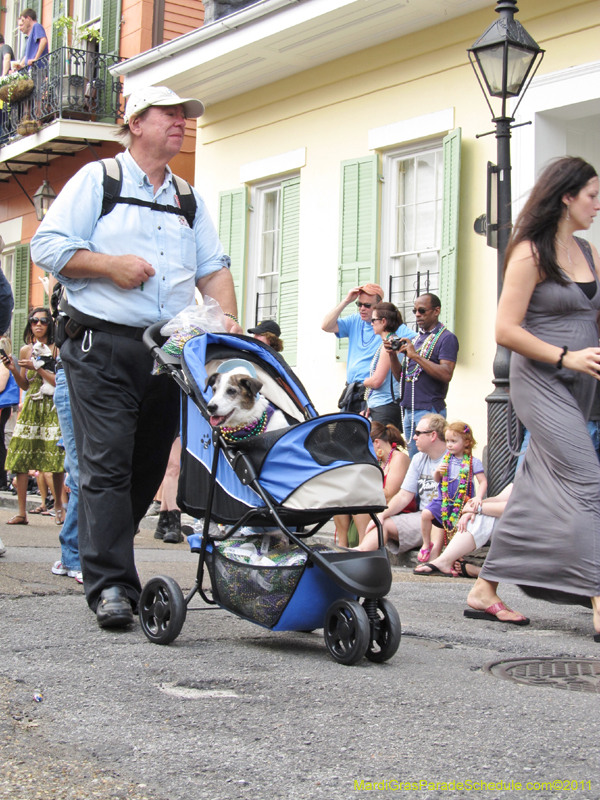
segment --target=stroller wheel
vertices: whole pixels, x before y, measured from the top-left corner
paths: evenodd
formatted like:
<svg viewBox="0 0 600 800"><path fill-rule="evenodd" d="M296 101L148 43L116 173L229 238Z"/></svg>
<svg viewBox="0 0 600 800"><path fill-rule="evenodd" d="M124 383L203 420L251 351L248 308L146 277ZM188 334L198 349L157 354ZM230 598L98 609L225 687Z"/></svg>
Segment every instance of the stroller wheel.
<svg viewBox="0 0 600 800"><path fill-rule="evenodd" d="M164 645L168 644L178 637L185 620L187 609L181 588L173 578L166 576L157 576L148 581L142 591L139 604L139 614L141 626L147 638L154 643Z"/></svg>
<svg viewBox="0 0 600 800"><path fill-rule="evenodd" d="M355 600L340 599L334 602L329 608L326 615L324 625L324 637L327 648L334 659L338 662L345 665L353 665L362 659L366 652L370 642L370 628L368 616L363 607Z"/></svg>
<svg viewBox="0 0 600 800"><path fill-rule="evenodd" d="M365 600L363 604L370 621L370 641L365 655L368 660L380 663L388 660L397 652L401 638L401 624L399 615L394 605L386 598L380 598L376 600Z"/></svg>

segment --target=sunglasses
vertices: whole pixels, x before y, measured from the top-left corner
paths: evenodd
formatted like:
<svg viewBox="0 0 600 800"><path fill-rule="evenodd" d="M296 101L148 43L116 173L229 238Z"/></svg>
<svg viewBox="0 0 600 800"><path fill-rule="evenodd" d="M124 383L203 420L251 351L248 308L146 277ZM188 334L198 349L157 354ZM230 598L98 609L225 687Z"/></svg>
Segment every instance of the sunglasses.
<svg viewBox="0 0 600 800"><path fill-rule="evenodd" d="M31 317L29 321L33 325L39 324L48 325L50 321L51 320L47 317Z"/></svg>
<svg viewBox="0 0 600 800"><path fill-rule="evenodd" d="M374 305L369 303L364 303L357 301L356 302L356 306L359 308L363 307L369 309Z"/></svg>
<svg viewBox="0 0 600 800"><path fill-rule="evenodd" d="M412 312L413 314L417 314L418 313L422 315L426 313L430 310L433 310L424 307L420 307L418 308L413 308Z"/></svg>
<svg viewBox="0 0 600 800"><path fill-rule="evenodd" d="M383 321L382 318L372 318L371 323L372 324L374 324L376 322Z"/></svg>
<svg viewBox="0 0 600 800"><path fill-rule="evenodd" d="M415 430L414 432L414 436L417 437L423 434L430 434L434 432L431 430Z"/></svg>

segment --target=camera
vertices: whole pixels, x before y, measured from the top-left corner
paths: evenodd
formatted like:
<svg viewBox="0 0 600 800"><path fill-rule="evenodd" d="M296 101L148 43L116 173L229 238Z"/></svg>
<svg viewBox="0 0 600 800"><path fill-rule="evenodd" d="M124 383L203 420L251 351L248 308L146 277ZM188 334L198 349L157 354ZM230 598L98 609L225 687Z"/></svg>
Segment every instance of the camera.
<svg viewBox="0 0 600 800"><path fill-rule="evenodd" d="M393 336L387 340L390 346L391 350L395 351L399 351L409 343L410 339L401 338L397 336Z"/></svg>

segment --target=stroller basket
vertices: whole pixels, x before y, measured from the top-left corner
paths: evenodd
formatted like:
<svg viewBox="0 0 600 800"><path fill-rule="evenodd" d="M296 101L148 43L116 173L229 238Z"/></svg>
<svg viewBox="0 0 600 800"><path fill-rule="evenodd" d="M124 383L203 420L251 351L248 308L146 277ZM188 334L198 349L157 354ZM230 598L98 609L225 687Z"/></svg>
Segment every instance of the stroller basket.
<svg viewBox="0 0 600 800"><path fill-rule="evenodd" d="M206 562L210 576L214 599L222 605L238 614L259 624L271 628L276 624L296 589L305 568L305 564L286 567L263 567L246 564L226 558L216 547L206 554Z"/></svg>

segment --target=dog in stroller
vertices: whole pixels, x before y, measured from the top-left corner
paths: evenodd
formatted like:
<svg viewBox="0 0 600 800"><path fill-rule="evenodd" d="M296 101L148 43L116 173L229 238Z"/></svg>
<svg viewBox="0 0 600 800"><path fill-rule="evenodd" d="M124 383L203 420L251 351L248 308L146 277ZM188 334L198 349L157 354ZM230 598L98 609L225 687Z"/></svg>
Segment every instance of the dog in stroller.
<svg viewBox="0 0 600 800"><path fill-rule="evenodd" d="M381 663L395 655L401 640L401 627L398 612L386 596L392 584L391 570L377 513L385 508L382 474L369 435L369 421L351 412L318 416L299 379L275 351L253 338L242 335L203 333L186 341L181 359L160 349L161 322L147 329L143 341L182 388L182 460L177 504L188 514L204 520L202 532L188 535L188 545L199 556L196 581L185 598L177 582L167 576L156 576L144 585L139 605L140 623L147 638L158 645L173 642L182 629L191 600L198 594L206 604L219 607L273 631L309 631L323 629L325 645L337 663L352 665L364 658ZM249 362L264 395L283 417L287 425L228 441L210 410L214 387L232 358ZM379 531L379 549L364 553L311 543L310 539L337 513L369 513ZM257 539L240 540L249 527L259 537L289 542L283 560L266 561ZM258 559L253 562L235 556L257 550ZM202 584L207 571L211 589Z"/></svg>

